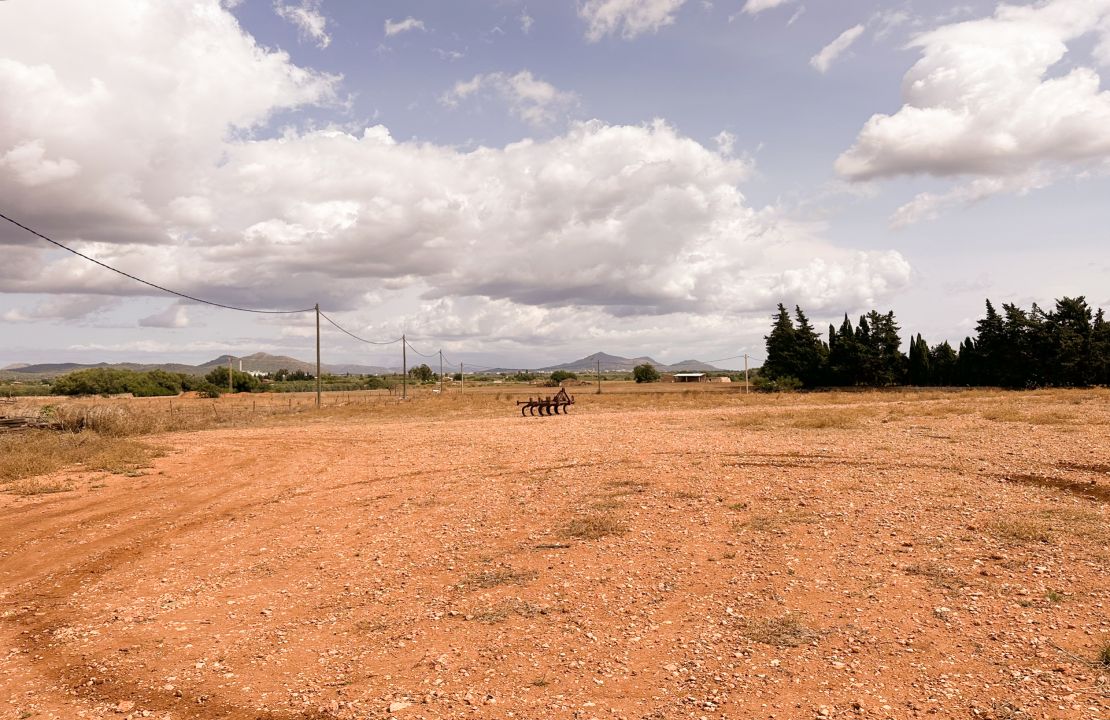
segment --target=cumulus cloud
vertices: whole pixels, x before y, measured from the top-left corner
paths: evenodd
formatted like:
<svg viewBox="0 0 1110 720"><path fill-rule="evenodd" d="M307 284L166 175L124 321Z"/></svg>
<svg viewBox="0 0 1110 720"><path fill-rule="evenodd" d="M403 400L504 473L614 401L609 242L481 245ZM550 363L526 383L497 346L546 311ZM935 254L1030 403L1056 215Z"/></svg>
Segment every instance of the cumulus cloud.
<svg viewBox="0 0 1110 720"><path fill-rule="evenodd" d="M823 74L827 72L832 64L855 43L865 30L865 26L860 23L842 32L837 38L827 45L817 54L810 59L810 65L819 72Z"/></svg>
<svg viewBox="0 0 1110 720"><path fill-rule="evenodd" d="M793 0L747 0L743 8L743 12L752 15L793 2Z"/></svg>
<svg viewBox="0 0 1110 720"><path fill-rule="evenodd" d="M530 124L540 126L548 125L565 114L579 102L575 93L561 91L548 82L536 78L527 70L511 75L500 73L480 74L467 81L461 81L441 97L441 102L453 108L462 101L483 93L492 93L508 105L513 113Z"/></svg>
<svg viewBox="0 0 1110 720"><path fill-rule="evenodd" d="M587 22L586 36L589 41L596 42L608 35L619 35L627 40L646 33L654 33L663 27L674 23L676 14L687 0L587 0L579 5L578 15Z"/></svg>
<svg viewBox="0 0 1110 720"><path fill-rule="evenodd" d="M140 319L138 323L141 327L160 328L181 328L188 327L190 323L186 306L179 303L173 303L162 311Z"/></svg>
<svg viewBox="0 0 1110 720"><path fill-rule="evenodd" d="M424 21L409 16L403 20L395 21L391 19L387 19L384 24L384 32L386 37L390 37L407 32L414 31L420 31L422 32L426 30Z"/></svg>
<svg viewBox="0 0 1110 720"><path fill-rule="evenodd" d="M56 295L28 308L15 308L7 311L1 316L4 321L14 323L29 323L45 321L70 321L79 320L101 312L117 302L115 298L95 295Z"/></svg>
<svg viewBox="0 0 1110 720"><path fill-rule="evenodd" d="M280 0L275 0L273 7L278 16L296 26L301 36L309 38L314 41L319 48L326 48L330 43L331 39L326 28L328 20L320 10L320 0L301 0L299 5L286 4Z"/></svg>
<svg viewBox="0 0 1110 720"><path fill-rule="evenodd" d="M961 186L946 195L921 196L899 213L900 222L928 216L941 206L981 198L997 192L1022 192L1044 185L1046 177L1060 174L1061 167L1077 168L1110 159L1110 93L1101 89L1099 73L1076 56L1073 68L1062 65L1072 43L1093 33L1099 43L1110 43L1110 0L1054 0L1027 6L1000 5L992 17L945 25L915 37L910 46L921 49L921 57L903 79L903 107L892 115L878 114L867 120L854 145L837 159L836 170L845 178L860 181L917 174L947 177L970 176L984 180Z"/></svg>
<svg viewBox="0 0 1110 720"><path fill-rule="evenodd" d="M722 133L714 146L702 145L661 120L639 125L576 122L551 138L467 150L412 140L398 142L385 127L290 129L275 137L251 133L277 110L333 100L338 79L296 67L285 54L259 48L217 1L162 2L139 9L124 0L108 8L72 1L75 23L46 22L53 12L35 3L12 5L17 21L0 27L0 156L18 148L37 163L57 163L29 186L24 165L0 165L0 191L23 221L108 263L167 287L230 304L273 308L324 307L355 310L369 291L434 308L453 308L455 325L435 328L461 336L494 327L514 338L545 323L574 333L574 318L589 319L591 331L660 333L681 317L683 327L765 310L781 299L836 311L875 303L910 280L910 267L898 253L837 248L821 239L821 229L794 224L773 209L754 209L739 190L752 168L732 155L735 138ZM40 249L40 242L10 227L1 229L0 292L81 293L107 297L150 294L150 290L65 253ZM510 92L521 101L520 116L540 119L561 92L525 73L479 76L458 90L460 100L481 91ZM173 307L144 321L171 325L188 320ZM76 49L57 58L42 53L55 45ZM67 158L76 172L60 172Z"/></svg>

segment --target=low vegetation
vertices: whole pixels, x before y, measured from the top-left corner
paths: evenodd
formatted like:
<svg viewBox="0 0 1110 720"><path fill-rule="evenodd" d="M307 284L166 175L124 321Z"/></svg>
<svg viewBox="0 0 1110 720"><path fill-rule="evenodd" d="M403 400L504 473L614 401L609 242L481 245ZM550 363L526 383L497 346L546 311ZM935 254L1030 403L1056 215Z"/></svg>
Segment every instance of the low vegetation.
<svg viewBox="0 0 1110 720"><path fill-rule="evenodd" d="M160 452L157 448L138 441L102 435L96 432L62 433L46 431L0 434L0 488L22 494L36 494L70 489L67 483L61 481L40 483L27 483L27 479L49 474L67 468L77 466L86 470L113 473L123 473L147 466Z"/></svg>

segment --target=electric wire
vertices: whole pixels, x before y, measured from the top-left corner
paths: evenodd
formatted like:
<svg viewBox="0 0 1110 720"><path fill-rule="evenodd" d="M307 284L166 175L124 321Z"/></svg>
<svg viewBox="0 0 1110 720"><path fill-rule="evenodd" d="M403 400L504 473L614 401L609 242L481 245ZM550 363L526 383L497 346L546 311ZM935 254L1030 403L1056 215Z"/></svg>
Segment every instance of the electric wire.
<svg viewBox="0 0 1110 720"><path fill-rule="evenodd" d="M405 343L413 352L422 357L429 358L433 358L438 357L438 351L430 354L425 354L416 349L406 338Z"/></svg>
<svg viewBox="0 0 1110 720"><path fill-rule="evenodd" d="M67 246L1 213L0 218L64 250L113 272L150 287L172 295L203 304L230 310L260 314L297 314L315 311L315 307L311 308L291 310L272 310L238 307L196 297L151 282L104 263Z"/></svg>
<svg viewBox="0 0 1110 720"><path fill-rule="evenodd" d="M354 339L367 344L383 346L390 345L401 342L402 338L398 338L388 341L374 341L363 338L351 332L329 317L321 311L320 315L332 325L339 330Z"/></svg>

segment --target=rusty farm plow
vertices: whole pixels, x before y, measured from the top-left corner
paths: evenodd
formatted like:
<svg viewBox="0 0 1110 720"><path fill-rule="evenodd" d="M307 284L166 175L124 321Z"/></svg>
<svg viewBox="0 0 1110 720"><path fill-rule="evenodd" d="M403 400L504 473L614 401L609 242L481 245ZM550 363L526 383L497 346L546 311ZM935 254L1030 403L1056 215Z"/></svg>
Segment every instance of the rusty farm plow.
<svg viewBox="0 0 1110 720"><path fill-rule="evenodd" d="M568 394L562 387L556 395L543 398L530 398L526 401L516 401L517 405L521 406L521 413L523 417L527 410L531 416L537 415L537 409L540 416L556 414L567 414L568 406L574 404L574 397Z"/></svg>

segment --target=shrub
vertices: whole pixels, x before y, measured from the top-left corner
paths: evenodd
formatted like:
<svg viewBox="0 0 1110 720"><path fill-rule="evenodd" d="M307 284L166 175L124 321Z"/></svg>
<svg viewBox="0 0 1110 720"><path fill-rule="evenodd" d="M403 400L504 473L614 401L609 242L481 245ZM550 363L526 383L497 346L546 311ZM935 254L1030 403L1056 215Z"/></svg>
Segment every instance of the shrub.
<svg viewBox="0 0 1110 720"><path fill-rule="evenodd" d="M645 363L637 366L633 369L633 377L636 383L651 383L659 381L660 375L653 365L649 363Z"/></svg>
<svg viewBox="0 0 1110 720"><path fill-rule="evenodd" d="M800 380L792 376L781 376L774 379L771 379L763 375L757 375L751 382L751 388L758 392L793 392L801 388L802 384Z"/></svg>
<svg viewBox="0 0 1110 720"><path fill-rule="evenodd" d="M556 370L550 374L550 381L555 385L559 385L566 380L576 380L577 376L575 373L564 370Z"/></svg>
<svg viewBox="0 0 1110 720"><path fill-rule="evenodd" d="M258 392L261 388L261 380L245 372L232 371L232 381L235 392ZM207 374L204 379L211 385L222 390L228 387L228 367L217 367Z"/></svg>

